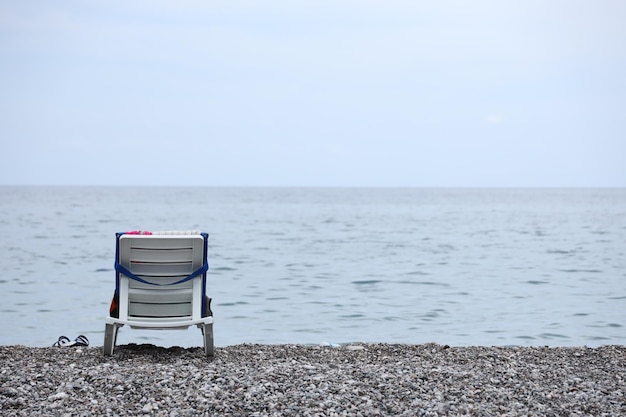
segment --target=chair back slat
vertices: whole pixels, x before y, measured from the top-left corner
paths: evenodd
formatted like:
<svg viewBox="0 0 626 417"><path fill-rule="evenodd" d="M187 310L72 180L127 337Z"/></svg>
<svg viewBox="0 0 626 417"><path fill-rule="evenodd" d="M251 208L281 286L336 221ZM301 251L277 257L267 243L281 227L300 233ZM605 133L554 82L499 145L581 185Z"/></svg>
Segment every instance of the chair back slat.
<svg viewBox="0 0 626 417"><path fill-rule="evenodd" d="M157 322L164 318L191 320L200 312L203 294L200 290L204 288L204 274L191 280L172 285L168 285L179 281L192 273L205 263L204 241L202 236L176 235L122 235L119 239L119 263L131 272L151 284L143 283L118 274L118 278L121 282L120 297L121 302L127 301L127 309L122 308L120 312L126 310L128 319L145 319L154 318ZM194 281L201 281L200 285Z"/></svg>

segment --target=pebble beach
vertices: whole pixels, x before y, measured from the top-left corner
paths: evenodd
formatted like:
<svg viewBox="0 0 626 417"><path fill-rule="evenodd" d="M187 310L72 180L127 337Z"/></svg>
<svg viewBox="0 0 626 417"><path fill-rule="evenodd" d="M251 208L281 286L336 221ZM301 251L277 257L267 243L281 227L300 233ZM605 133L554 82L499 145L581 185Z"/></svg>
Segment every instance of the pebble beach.
<svg viewBox="0 0 626 417"><path fill-rule="evenodd" d="M373 344L355 344L338 347L293 345L260 345L246 344L217 348L213 358L206 358L201 348L163 348L151 345L130 345L117 346L112 358L103 356L101 347L60 347L38 348L15 346L0 346L0 411L3 416L185 416L208 415L245 416L428 416L455 415L490 416L613 416L626 415L626 346L584 347L455 347L433 344L411 345Z"/></svg>

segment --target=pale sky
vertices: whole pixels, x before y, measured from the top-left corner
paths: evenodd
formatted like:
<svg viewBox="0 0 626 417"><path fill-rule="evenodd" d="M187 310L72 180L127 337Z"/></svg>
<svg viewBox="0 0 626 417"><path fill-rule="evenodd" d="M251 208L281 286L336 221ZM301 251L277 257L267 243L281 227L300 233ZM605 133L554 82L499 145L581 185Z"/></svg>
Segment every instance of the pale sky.
<svg viewBox="0 0 626 417"><path fill-rule="evenodd" d="M317 186L626 186L626 0L429 1L363 0L306 1L114 0L32 1L0 0L0 184L29 185Z"/></svg>

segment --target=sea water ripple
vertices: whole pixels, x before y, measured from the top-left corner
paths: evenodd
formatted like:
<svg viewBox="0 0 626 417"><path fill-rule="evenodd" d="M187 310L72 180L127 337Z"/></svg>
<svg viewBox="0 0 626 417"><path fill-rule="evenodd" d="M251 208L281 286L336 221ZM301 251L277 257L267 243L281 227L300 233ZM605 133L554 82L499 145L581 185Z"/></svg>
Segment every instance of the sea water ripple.
<svg viewBox="0 0 626 417"><path fill-rule="evenodd" d="M102 345L104 321L114 286L114 232L134 229L171 230L200 229L209 233L209 290L214 302L216 344L257 343L383 342L400 343L436 342L457 345L596 345L626 343L626 189L506 189L316 188L0 187L0 285L3 295L0 343L46 347L62 335L86 334L94 345ZM121 329L119 343L153 343L161 345L197 346L202 343L197 329L177 333Z"/></svg>

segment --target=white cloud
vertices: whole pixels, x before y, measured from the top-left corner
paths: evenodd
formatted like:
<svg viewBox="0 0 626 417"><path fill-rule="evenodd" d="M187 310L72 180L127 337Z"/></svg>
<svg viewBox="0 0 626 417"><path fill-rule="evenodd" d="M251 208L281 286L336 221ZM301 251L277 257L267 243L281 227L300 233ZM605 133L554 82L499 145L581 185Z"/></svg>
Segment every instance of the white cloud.
<svg viewBox="0 0 626 417"><path fill-rule="evenodd" d="M485 122L488 124L500 124L504 122L504 118L501 116L497 114L490 114L485 117Z"/></svg>

